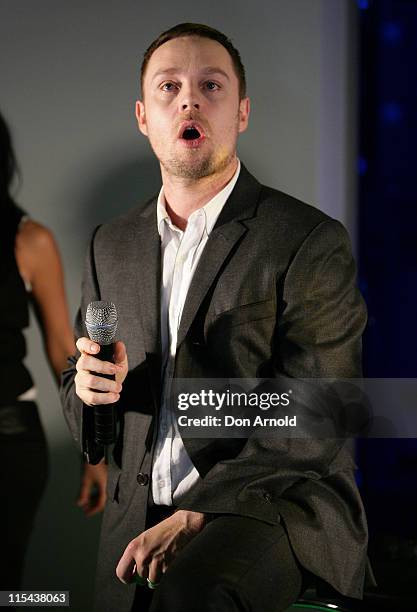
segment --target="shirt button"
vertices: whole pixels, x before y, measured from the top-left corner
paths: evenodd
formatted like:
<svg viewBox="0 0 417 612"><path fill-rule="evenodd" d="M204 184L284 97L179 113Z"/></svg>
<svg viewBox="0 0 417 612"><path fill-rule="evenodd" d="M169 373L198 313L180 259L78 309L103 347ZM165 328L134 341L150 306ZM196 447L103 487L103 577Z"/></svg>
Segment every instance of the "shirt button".
<svg viewBox="0 0 417 612"><path fill-rule="evenodd" d="M136 478L139 485L144 486L146 486L147 485L149 481L149 477L148 474L143 473L139 473Z"/></svg>

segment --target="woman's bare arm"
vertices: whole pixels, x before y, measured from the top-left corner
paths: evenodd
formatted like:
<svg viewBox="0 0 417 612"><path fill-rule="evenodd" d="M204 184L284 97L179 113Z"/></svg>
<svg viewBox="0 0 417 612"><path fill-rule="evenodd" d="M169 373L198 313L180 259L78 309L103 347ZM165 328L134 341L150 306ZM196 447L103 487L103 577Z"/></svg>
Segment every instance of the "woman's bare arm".
<svg viewBox="0 0 417 612"><path fill-rule="evenodd" d="M46 355L56 381L59 387L61 373L67 366L67 356L75 354L75 345L65 293L64 274L58 247L50 230L35 221L29 220L23 223L17 235L15 253L19 271L23 279L31 285L34 309L40 326ZM84 463L77 503L83 510L87 516L92 516L104 508L106 496L107 466L103 463L93 466Z"/></svg>
<svg viewBox="0 0 417 612"><path fill-rule="evenodd" d="M60 380L61 373L67 366L67 357L75 353L75 347L72 329L70 323L64 285L64 275L58 248L50 230L34 221L28 220L22 226L17 236L16 243L16 258L21 277L31 285L35 311L40 325L47 358L58 385Z"/></svg>

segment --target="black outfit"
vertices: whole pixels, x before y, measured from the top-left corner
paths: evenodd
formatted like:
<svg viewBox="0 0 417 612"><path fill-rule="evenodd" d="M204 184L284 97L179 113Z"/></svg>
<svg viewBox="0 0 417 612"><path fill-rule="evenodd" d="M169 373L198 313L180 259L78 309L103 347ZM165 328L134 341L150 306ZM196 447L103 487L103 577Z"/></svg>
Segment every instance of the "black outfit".
<svg viewBox="0 0 417 612"><path fill-rule="evenodd" d="M1 232L2 245L0 275L1 296L0 303L0 341L2 349L0 356L0 386L2 390L0 405L0 483L2 499L0 506L0 531L1 547L0 590L19 589L21 582L24 557L27 548L34 519L45 485L47 476L47 450L45 437L39 418L37 404L32 401L18 401L18 397L33 386L33 381L23 362L26 352L26 345L22 331L29 323L28 298L24 283L19 273L14 253L15 240L18 226L24 212L11 205L7 209L5 222Z"/></svg>

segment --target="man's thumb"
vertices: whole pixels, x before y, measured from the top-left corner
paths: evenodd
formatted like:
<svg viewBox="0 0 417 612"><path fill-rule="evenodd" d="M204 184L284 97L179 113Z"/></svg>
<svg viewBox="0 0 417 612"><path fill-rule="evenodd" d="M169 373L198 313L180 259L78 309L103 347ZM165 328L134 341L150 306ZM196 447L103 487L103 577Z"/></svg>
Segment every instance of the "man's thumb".
<svg viewBox="0 0 417 612"><path fill-rule="evenodd" d="M127 354L125 344L121 341L117 341L114 345L114 361L116 365L124 366L125 364L127 367Z"/></svg>

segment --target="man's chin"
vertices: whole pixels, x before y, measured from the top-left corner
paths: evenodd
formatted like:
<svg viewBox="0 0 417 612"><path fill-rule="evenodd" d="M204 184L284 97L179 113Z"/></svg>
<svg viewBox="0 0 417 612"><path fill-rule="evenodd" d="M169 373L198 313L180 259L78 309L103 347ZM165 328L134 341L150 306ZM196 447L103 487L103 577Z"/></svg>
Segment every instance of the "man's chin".
<svg viewBox="0 0 417 612"><path fill-rule="evenodd" d="M195 180L221 173L227 168L235 158L235 154L222 149L215 152L204 152L196 150L189 152L177 152L168 159L160 160L160 162L166 172L171 175L180 178Z"/></svg>
<svg viewBox="0 0 417 612"><path fill-rule="evenodd" d="M166 171L170 174L180 178L197 179L209 176L217 171L211 157L193 159L189 153L188 154L179 156L172 158L168 161L160 161Z"/></svg>

